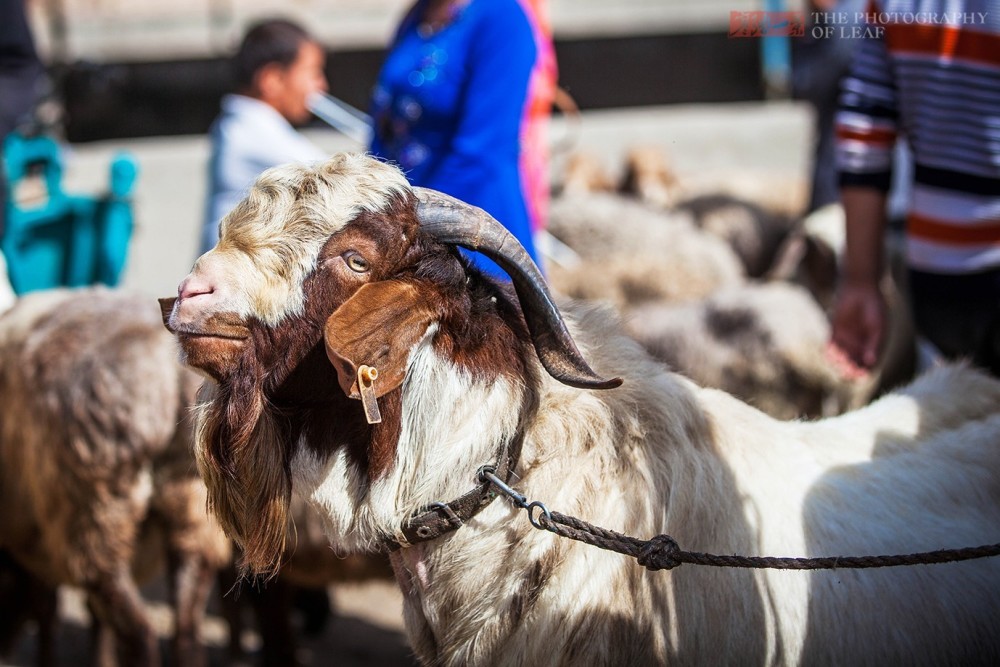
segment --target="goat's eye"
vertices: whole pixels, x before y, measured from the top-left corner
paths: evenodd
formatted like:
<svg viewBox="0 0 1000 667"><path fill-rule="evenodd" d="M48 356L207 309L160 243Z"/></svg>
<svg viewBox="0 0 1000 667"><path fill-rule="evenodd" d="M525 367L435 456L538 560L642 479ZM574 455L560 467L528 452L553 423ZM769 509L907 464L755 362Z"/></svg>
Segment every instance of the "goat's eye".
<svg viewBox="0 0 1000 667"><path fill-rule="evenodd" d="M359 273L363 273L369 271L369 262L364 257L354 251L345 254L344 258L348 266L354 271Z"/></svg>

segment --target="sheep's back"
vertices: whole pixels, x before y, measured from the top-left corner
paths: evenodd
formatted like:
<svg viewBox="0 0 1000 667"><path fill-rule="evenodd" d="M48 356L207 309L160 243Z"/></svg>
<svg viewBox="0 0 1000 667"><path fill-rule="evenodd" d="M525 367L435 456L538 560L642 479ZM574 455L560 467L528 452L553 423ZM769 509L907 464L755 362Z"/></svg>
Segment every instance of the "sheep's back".
<svg viewBox="0 0 1000 667"><path fill-rule="evenodd" d="M655 210L617 195L596 193L587 195L565 196L553 202L550 226L551 233L576 251L582 260L574 266L549 266L549 276L554 290L573 298L605 300L621 307L659 299L682 300L703 297L722 287L741 284L745 277L740 260L726 241L694 227L689 216L669 214Z"/></svg>
<svg viewBox="0 0 1000 667"><path fill-rule="evenodd" d="M0 522L0 546L7 546L49 583L78 582L99 565L130 559L134 532L161 490L185 477L196 480L187 437L179 426L184 418L180 376L172 339L163 328L154 301L105 289L93 288L28 294L0 319L0 500L11 510Z"/></svg>
<svg viewBox="0 0 1000 667"><path fill-rule="evenodd" d="M780 419L821 416L828 404L837 401L843 384L825 360L824 350L829 338L829 325L824 313L803 288L785 283L745 284L719 291L704 300L681 303L659 302L644 304L628 311L628 332L655 357L704 386L720 388Z"/></svg>
<svg viewBox="0 0 1000 667"><path fill-rule="evenodd" d="M173 341L163 328L155 303L140 297L98 289L39 294L37 305L30 294L0 321L1 390L5 396L19 394L33 420L20 426L22 431L47 433L46 441L37 444L44 448L61 441L72 444L66 463L97 473L156 454L165 448L174 433L179 405L178 368Z"/></svg>

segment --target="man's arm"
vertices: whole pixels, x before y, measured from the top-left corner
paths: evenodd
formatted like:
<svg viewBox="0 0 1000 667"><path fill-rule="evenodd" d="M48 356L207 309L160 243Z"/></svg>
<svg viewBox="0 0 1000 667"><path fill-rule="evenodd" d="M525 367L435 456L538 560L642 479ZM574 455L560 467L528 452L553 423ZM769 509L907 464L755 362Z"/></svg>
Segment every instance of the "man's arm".
<svg viewBox="0 0 1000 667"><path fill-rule="evenodd" d="M840 283L832 319L832 341L835 359L851 374L861 373L877 364L885 329L886 316L878 282L882 276L887 193L891 179L892 156L897 134L898 114L898 99L894 74L884 36L885 27L881 26L878 37L862 40L856 50L850 74L842 81L837 120L837 162L846 221L846 246L840 273ZM876 0L870 0L868 8L870 14L878 13Z"/></svg>
<svg viewBox="0 0 1000 667"><path fill-rule="evenodd" d="M886 194L878 189L859 186L845 186L841 192L846 218L846 247L841 270L841 279L832 319L832 343L845 354L851 364L868 370L877 363L886 327L885 309L879 286L883 268Z"/></svg>

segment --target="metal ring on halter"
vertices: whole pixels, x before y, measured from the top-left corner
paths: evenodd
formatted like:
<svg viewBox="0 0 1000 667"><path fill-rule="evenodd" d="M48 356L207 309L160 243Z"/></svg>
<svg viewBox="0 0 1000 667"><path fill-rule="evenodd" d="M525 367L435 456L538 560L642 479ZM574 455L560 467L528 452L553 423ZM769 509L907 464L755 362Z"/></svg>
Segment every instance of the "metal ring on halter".
<svg viewBox="0 0 1000 667"><path fill-rule="evenodd" d="M532 512L533 508L538 508L544 515L547 520L551 523L553 522L550 512L544 504L538 501L534 501L527 505L526 508L528 514L529 520L534 527L541 530L547 530L548 528L540 523L538 521Z"/></svg>

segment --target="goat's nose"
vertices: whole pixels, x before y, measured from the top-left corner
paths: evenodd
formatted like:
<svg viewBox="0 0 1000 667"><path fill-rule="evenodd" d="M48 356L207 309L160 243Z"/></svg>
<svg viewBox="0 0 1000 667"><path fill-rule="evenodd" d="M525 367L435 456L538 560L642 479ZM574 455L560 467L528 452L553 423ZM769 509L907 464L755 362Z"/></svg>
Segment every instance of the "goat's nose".
<svg viewBox="0 0 1000 667"><path fill-rule="evenodd" d="M183 300L202 295L210 294L214 293L215 288L211 281L205 279L194 275L190 275L182 281L178 288L178 297Z"/></svg>

